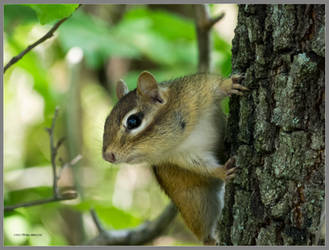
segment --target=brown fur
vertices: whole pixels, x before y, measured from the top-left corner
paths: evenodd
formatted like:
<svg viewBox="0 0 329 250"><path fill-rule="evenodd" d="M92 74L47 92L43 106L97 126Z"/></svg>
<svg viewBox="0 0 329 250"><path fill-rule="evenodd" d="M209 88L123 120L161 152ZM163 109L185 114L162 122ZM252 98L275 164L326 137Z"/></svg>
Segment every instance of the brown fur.
<svg viewBox="0 0 329 250"><path fill-rule="evenodd" d="M199 118L206 108L217 104L219 112L218 128L220 132L225 124L223 121L223 115L220 114L220 99L226 95L218 91L219 87L223 80L216 75L196 74L180 78L171 81L161 83L158 85L169 88L165 95L166 102L164 105L145 102L144 98L139 97L135 90L122 97L113 109L106 122L104 127L103 148L104 152L108 147L117 154L126 155L135 150L145 154L146 158L157 158L166 150L170 150L185 139L193 129ZM153 121L146 129L136 136L132 137L127 133L120 132L120 123L125 114L137 107L139 111L144 112L146 117L153 116ZM182 132L176 113L180 112L186 124Z"/></svg>
<svg viewBox="0 0 329 250"><path fill-rule="evenodd" d="M212 234L211 229L213 229L219 214L221 207L221 205L217 203L218 198L216 197L223 187L223 183L218 179L209 177L201 176L190 171L177 166L168 164L169 165L153 166L153 170L158 182L167 195L171 198L179 210L187 225L190 229L201 241L205 242L209 241Z"/></svg>
<svg viewBox="0 0 329 250"><path fill-rule="evenodd" d="M215 124L218 134L214 138L218 141L212 150L218 157L218 162L224 163L223 151L224 151L223 139L225 127L225 119L220 107L220 100L231 93L239 94L240 89L246 90L240 84L233 84L238 77L230 79L221 79L218 75L202 74L197 74L180 78L159 84L159 89L153 84L155 80L151 74L143 72L140 77L138 84L138 91L134 90L122 97L112 111L105 123L103 145L103 153L107 150L114 152L119 159L127 160L128 156L136 154L143 157L143 160L153 165L154 173L161 187L177 206L187 225L196 236L206 244L214 244L213 233L217 219L220 215L223 203L224 182L220 179L226 180L226 169L218 167L216 175L221 178L214 178L215 175L208 174L202 175L191 170L182 168L166 160L166 155L181 144L191 133L195 128L203 114L214 107L218 107L212 120ZM132 109L142 112L146 118L151 118L144 129L135 135L121 127L122 120ZM144 86L141 81L151 81ZM231 91L235 86L236 90Z"/></svg>

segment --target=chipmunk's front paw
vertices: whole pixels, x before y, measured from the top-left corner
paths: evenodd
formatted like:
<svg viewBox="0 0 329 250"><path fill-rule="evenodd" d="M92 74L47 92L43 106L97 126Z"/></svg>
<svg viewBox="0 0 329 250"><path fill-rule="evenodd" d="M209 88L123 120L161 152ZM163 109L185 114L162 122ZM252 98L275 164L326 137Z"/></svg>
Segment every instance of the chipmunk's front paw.
<svg viewBox="0 0 329 250"><path fill-rule="evenodd" d="M236 94L241 96L245 94L244 93L243 91L247 91L250 90L246 87L245 87L238 83L239 82L244 78L244 76L239 74L236 74L231 76L232 84L232 86L230 90L229 91L229 96L233 95L231 94Z"/></svg>
<svg viewBox="0 0 329 250"><path fill-rule="evenodd" d="M235 177L236 167L232 167L235 166L235 158L231 157L232 158L228 159L224 165L225 173L225 181L227 181Z"/></svg>
<svg viewBox="0 0 329 250"><path fill-rule="evenodd" d="M234 74L232 75L231 76L232 82L235 83L239 83L243 78L244 80L245 76L244 74Z"/></svg>
<svg viewBox="0 0 329 250"><path fill-rule="evenodd" d="M221 179L226 182L227 181L235 177L235 175L236 167L233 167L235 162L235 160L232 156L229 160L228 159L224 165L222 165L215 170L215 175L216 177Z"/></svg>

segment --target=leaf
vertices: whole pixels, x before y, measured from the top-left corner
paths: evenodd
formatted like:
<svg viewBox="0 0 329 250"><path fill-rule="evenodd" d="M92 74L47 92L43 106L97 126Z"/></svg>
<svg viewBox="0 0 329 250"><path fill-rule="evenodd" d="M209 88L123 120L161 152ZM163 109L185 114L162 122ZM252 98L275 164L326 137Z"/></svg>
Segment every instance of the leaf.
<svg viewBox="0 0 329 250"><path fill-rule="evenodd" d="M104 206L98 205L95 209L95 210L101 221L109 227L111 227L115 229L119 229L135 227L139 225L142 221L140 219L125 211L113 206Z"/></svg>
<svg viewBox="0 0 329 250"><path fill-rule="evenodd" d="M159 10L155 11L144 8L135 8L127 11L117 28L117 35L123 37L130 45L139 49L150 59L160 64L173 65L181 64L188 63L186 64L197 63L193 59L196 54L196 46L194 25L192 21L170 13L168 12Z"/></svg>
<svg viewBox="0 0 329 250"><path fill-rule="evenodd" d="M80 4L31 4L27 5L30 6L37 14L39 20L42 25L46 24L47 23L70 16L78 6Z"/></svg>
<svg viewBox="0 0 329 250"><path fill-rule="evenodd" d="M82 48L88 67L96 68L102 65L109 57L118 56L126 58L137 59L145 57L156 64L167 67L182 65L189 71L197 66L197 50L196 46L194 26L192 22L175 15L162 11L153 12L142 8L131 8L125 15L118 25L112 26L96 17L85 14L81 11L72 16L59 31L59 39L65 51L76 46Z"/></svg>
<svg viewBox="0 0 329 250"><path fill-rule="evenodd" d="M11 5L4 5L4 30L7 34L11 34L15 29L16 26L22 23L26 24L29 23L33 23L38 22L36 15L36 13L29 7L25 5L13 5L9 4Z"/></svg>
<svg viewBox="0 0 329 250"><path fill-rule="evenodd" d="M77 12L73 17L66 21L65 25L63 25L59 31L59 39L65 51L67 51L73 47L80 47L83 51L88 66L96 68L103 64L106 59L110 56L118 56L130 58L137 58L140 54L135 48L128 46L126 42L118 37L114 36L112 28L106 23L99 19L92 17L81 12Z"/></svg>
<svg viewBox="0 0 329 250"><path fill-rule="evenodd" d="M166 11L160 10L152 10L145 8L135 8L130 10L125 14L124 19L126 21L132 21L136 20L147 19L151 20L151 29L166 38L170 40L178 41L177 40L193 41L196 39L195 30L194 24L192 20L183 17Z"/></svg>
<svg viewBox="0 0 329 250"><path fill-rule="evenodd" d="M112 205L112 203L108 202L104 202L92 200L85 200L77 205L69 206L79 211L89 211L93 207L97 215L106 228L121 229L131 227L135 227L140 224L142 220L128 212L121 209Z"/></svg>
<svg viewBox="0 0 329 250"><path fill-rule="evenodd" d="M197 61L197 55L196 42L193 38L195 38L194 29L190 29L190 23L173 15L177 19L181 21L174 22L176 21L169 22L174 26L182 27L181 33L175 32L170 32L162 27L167 27L167 24L161 22L168 21L172 16L163 12L150 12L144 9L133 9L124 16L122 20L115 29L115 34L128 44L129 46L137 49L150 60L160 65L169 66L185 65L187 67L191 67L195 68Z"/></svg>
<svg viewBox="0 0 329 250"><path fill-rule="evenodd" d="M121 39L126 41L130 47L136 48L153 61L160 64L171 65L176 63L176 59L173 46L160 35L150 29L150 25L149 20L144 19L138 20L121 23L117 30L117 34Z"/></svg>
<svg viewBox="0 0 329 250"><path fill-rule="evenodd" d="M39 55L33 50L25 55L23 59L18 61L16 65L24 69L33 76L34 83L32 88L39 93L43 97L45 101L45 114L53 113L55 107L59 97L56 92L52 91L50 78L49 77L49 73L47 73L47 68L41 63L43 63L38 56ZM23 50L24 46L20 43L21 37L26 33L22 33L17 37L8 37L9 44L13 54L17 54Z"/></svg>
<svg viewBox="0 0 329 250"><path fill-rule="evenodd" d="M28 202L40 199L44 199L47 198L52 197L53 193L52 192L52 187L45 186L41 186L39 187L33 188L29 188L12 191L8 192L7 197L4 201L5 205L14 205L19 203Z"/></svg>

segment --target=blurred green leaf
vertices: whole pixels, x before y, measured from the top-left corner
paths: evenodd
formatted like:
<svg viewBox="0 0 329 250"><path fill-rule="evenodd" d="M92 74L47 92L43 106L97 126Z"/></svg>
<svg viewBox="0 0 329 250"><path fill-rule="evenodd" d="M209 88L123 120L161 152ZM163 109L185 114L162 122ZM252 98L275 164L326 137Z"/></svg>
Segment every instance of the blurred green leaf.
<svg viewBox="0 0 329 250"><path fill-rule="evenodd" d="M160 65L167 66L171 66L185 65L186 68L191 67L195 68L197 63L197 53L194 26L192 21L180 17L163 11L153 11L143 8L135 8L128 11L116 28L116 35L120 37L129 44L129 46L136 48L150 60Z"/></svg>
<svg viewBox="0 0 329 250"><path fill-rule="evenodd" d="M24 147L25 149L25 158L24 165L28 167L29 166L35 167L36 166L50 167L50 162L49 135L46 131L45 128L51 125L44 122L33 126L29 127L26 132L26 138ZM57 120L57 127L61 125L61 120ZM60 150L59 155L63 156ZM56 137L55 135L55 139L57 139Z"/></svg>
<svg viewBox="0 0 329 250"><path fill-rule="evenodd" d="M194 41L196 37L195 34L195 29L193 21L172 13L160 10L152 10L142 7L134 8L130 10L126 13L124 17L124 21L146 20L150 20L150 28L162 36L170 40L179 41Z"/></svg>
<svg viewBox="0 0 329 250"><path fill-rule="evenodd" d="M102 222L107 226L105 227L116 229L120 229L139 226L138 225L143 221L130 213L114 206L110 202L106 203L107 202L101 202L93 200L86 200L72 207L80 211L88 211L93 208Z"/></svg>
<svg viewBox="0 0 329 250"><path fill-rule="evenodd" d="M4 31L8 34L10 35L14 30L15 26L16 26L22 23L26 24L35 22L39 21L37 19L36 13L29 7L25 5L13 5L9 4L11 5L4 5Z"/></svg>
<svg viewBox="0 0 329 250"><path fill-rule="evenodd" d="M117 56L128 58L140 58L143 56L160 65L167 66L171 66L183 65L187 68L195 68L197 63L197 53L194 28L193 22L175 15L160 11L154 12L141 8L134 8L126 13L118 25L112 26L97 18L87 15L82 12L78 12L68 20L64 26L59 30L59 38L63 47L66 51L75 46L82 48L84 52L87 64L91 67L96 68L103 64L108 57Z"/></svg>
<svg viewBox="0 0 329 250"><path fill-rule="evenodd" d="M122 229L127 228L134 227L138 226L141 222L142 221L138 218L129 213L118 208L113 206L103 206L100 205L96 206L95 210L101 221L109 227L110 227L114 229Z"/></svg>
<svg viewBox="0 0 329 250"><path fill-rule="evenodd" d="M59 39L66 52L73 47L80 47L83 51L87 64L91 67L96 68L103 64L106 59L110 56L119 56L131 58L136 58L140 53L134 48L127 46L125 42L115 37L112 33L111 27L106 23L96 18L94 18L81 12L78 12L64 24L59 31Z"/></svg>
<svg viewBox="0 0 329 250"><path fill-rule="evenodd" d="M14 205L20 203L33 201L38 199L42 199L52 197L53 194L52 187L48 186L41 186L39 187L29 188L11 191L6 193L8 193L5 200L4 201L5 206L10 205Z"/></svg>
<svg viewBox="0 0 329 250"><path fill-rule="evenodd" d="M116 35L128 44L129 47L135 48L139 51L145 56L152 61L158 64L166 66L170 66L182 64L192 65L190 66L196 65L196 48L195 43L179 41L176 42L166 39L166 37L152 29L151 20L146 18L139 20L131 20L127 21L125 20L119 24L116 28Z"/></svg>
<svg viewBox="0 0 329 250"><path fill-rule="evenodd" d="M50 22L70 16L73 12L78 6L80 4L31 4L27 5L30 6L37 14L39 20L42 25Z"/></svg>
<svg viewBox="0 0 329 250"><path fill-rule="evenodd" d="M42 63L43 61L40 60L37 53L33 50L25 55L23 59L18 61L8 72L9 72L15 68L13 67L18 66L22 68L28 72L32 76L34 81L33 84L33 89L37 91L45 100L45 114L53 114L57 102L60 97L56 92L52 91L51 84L47 69ZM8 38L9 43L12 54L18 54L24 49L24 45L22 45L20 40L20 36L17 38ZM24 35L23 33L20 35Z"/></svg>
<svg viewBox="0 0 329 250"><path fill-rule="evenodd" d="M7 211L4 213L4 217L6 218L11 216L22 215L21 211L19 210L21 209L17 209L12 211Z"/></svg>
<svg viewBox="0 0 329 250"><path fill-rule="evenodd" d="M72 205L71 207L76 210L79 211L88 211L94 207L94 203L95 204L98 202L94 200L85 200L79 203L80 204Z"/></svg>

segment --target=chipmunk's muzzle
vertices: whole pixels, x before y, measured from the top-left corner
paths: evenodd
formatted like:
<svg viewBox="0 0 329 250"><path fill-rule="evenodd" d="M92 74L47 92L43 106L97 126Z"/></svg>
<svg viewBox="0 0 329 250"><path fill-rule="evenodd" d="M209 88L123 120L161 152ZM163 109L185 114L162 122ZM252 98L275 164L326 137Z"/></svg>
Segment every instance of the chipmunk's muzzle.
<svg viewBox="0 0 329 250"><path fill-rule="evenodd" d="M105 151L104 153L103 151L103 158L107 161L112 162L110 163L115 163L116 161L116 157L114 153L109 151Z"/></svg>

